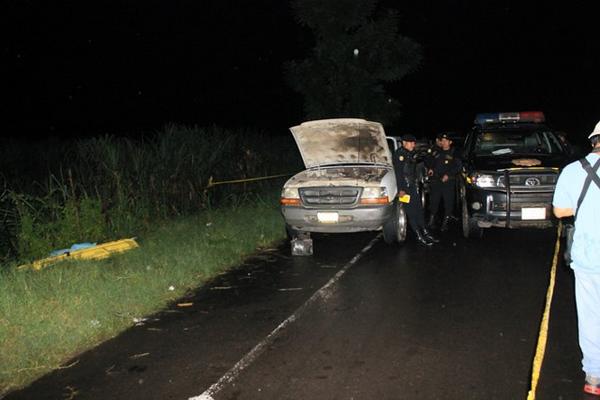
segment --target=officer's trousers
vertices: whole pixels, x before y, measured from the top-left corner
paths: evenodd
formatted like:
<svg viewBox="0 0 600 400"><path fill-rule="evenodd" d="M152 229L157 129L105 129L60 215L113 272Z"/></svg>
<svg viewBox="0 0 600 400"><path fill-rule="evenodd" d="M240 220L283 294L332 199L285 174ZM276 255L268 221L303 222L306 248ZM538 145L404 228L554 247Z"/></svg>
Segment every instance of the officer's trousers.
<svg viewBox="0 0 600 400"><path fill-rule="evenodd" d="M429 210L432 215L436 214L439 208L440 202L443 198L444 210L444 216L447 217L453 215L455 202L456 180L454 179L450 179L446 182L442 182L441 180L435 180L431 183L430 190L430 205Z"/></svg>
<svg viewBox="0 0 600 400"><path fill-rule="evenodd" d="M421 198L417 192L415 187L412 187L405 190L410 197L410 203L404 203L405 212L407 216L408 222L413 231L420 233L425 226L423 207L422 208Z"/></svg>

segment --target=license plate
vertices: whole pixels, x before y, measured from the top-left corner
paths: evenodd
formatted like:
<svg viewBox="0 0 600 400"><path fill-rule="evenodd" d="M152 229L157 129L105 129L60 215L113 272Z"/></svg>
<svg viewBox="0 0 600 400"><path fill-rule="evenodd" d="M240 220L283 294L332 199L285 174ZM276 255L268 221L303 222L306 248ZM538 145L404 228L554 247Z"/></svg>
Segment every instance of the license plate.
<svg viewBox="0 0 600 400"><path fill-rule="evenodd" d="M317 214L317 218L320 223L338 223L339 217L338 213L336 212L318 212Z"/></svg>
<svg viewBox="0 0 600 400"><path fill-rule="evenodd" d="M546 208L523 208L521 211L521 219L524 220L542 220L546 219Z"/></svg>

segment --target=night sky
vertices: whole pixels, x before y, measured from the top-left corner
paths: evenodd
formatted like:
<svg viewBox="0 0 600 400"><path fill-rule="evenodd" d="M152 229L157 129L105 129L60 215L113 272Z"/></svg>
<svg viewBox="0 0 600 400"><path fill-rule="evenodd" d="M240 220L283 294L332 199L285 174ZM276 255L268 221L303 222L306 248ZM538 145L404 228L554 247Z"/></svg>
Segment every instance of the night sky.
<svg viewBox="0 0 600 400"><path fill-rule="evenodd" d="M50 2L19 0L2 0L0 9L3 30L2 63L6 67L2 91L6 113L2 130L6 137L83 137L101 134L134 134L158 129L167 122L259 128L278 134L287 134L287 128L303 120L302 99L284 84L282 62L305 57L312 43L310 32L296 24L286 0L104 1L76 1ZM548 6L546 2L506 1L407 1L380 1L381 6L395 8L400 14L400 32L423 45L424 61L418 72L389 87L390 94L402 102L404 116L397 126L385 127L390 134L411 133L430 136L442 130L466 131L476 112L532 110L544 110L550 123L575 138L586 137L600 117L600 40L597 18L592 6L562 2L560 6Z"/></svg>

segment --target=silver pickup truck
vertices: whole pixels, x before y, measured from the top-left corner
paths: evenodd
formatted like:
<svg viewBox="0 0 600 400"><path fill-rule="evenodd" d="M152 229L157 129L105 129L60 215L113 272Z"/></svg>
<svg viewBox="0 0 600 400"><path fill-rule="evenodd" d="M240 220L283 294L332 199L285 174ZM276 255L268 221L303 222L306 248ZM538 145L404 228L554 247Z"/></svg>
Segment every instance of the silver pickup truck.
<svg viewBox="0 0 600 400"><path fill-rule="evenodd" d="M380 123L357 119L328 119L305 122L290 128L302 156L306 169L290 178L283 186L280 201L282 213L294 255L312 255L311 232L328 233L341 233L383 230L384 240L388 243L402 243L406 236L406 217L403 209L397 198L397 187L392 161L392 154L389 149L383 127Z"/></svg>

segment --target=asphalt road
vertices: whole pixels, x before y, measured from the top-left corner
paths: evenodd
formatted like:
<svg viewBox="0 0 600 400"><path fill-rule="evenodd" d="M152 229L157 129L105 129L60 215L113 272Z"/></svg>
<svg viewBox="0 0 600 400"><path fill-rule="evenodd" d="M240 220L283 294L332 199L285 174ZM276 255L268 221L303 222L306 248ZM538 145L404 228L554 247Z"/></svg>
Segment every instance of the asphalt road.
<svg viewBox="0 0 600 400"><path fill-rule="evenodd" d="M179 302L192 302L192 307L172 306L114 339L74 359L78 364L49 374L23 390L9 394L6 399L317 399L526 399L531 379L531 368L544 306L556 237L555 230L487 230L482 240L464 240L456 227L434 248L424 248L410 239L401 247L386 246L374 233L316 236L314 257L291 257L286 244L252 257L229 274L224 275ZM572 273L560 263L558 270L547 347L536 399L581 399L583 382L577 338Z"/></svg>

